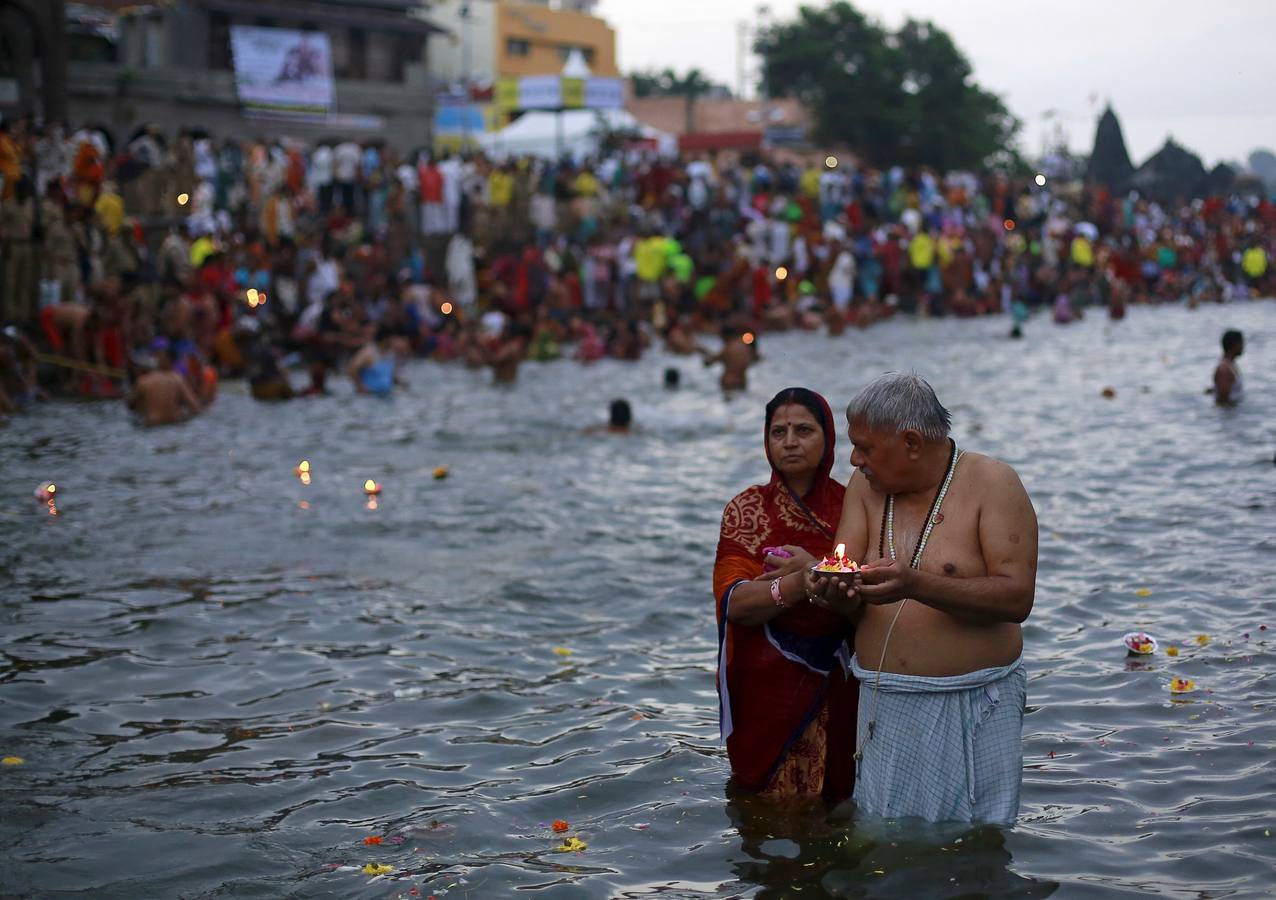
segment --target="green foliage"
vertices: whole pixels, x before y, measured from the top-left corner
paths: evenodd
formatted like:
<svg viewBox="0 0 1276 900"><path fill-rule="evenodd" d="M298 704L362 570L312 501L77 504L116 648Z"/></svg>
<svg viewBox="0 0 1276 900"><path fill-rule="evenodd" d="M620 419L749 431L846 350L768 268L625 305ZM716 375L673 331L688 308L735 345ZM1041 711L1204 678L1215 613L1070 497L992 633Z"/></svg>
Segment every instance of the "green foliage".
<svg viewBox="0 0 1276 900"><path fill-rule="evenodd" d="M795 96L813 111L817 134L826 141L846 143L870 161L880 164L926 164L943 169L978 168L1007 158L1019 125L998 97L974 84L970 64L946 32L929 22L910 20L893 33L842 0L821 8L801 6L795 21L778 23L761 34L755 47L763 59L763 85L770 96Z"/></svg>
<svg viewBox="0 0 1276 900"><path fill-rule="evenodd" d="M684 75L680 75L670 68L659 71L655 70L634 72L629 76L632 80L635 97L681 96L693 98L712 93L728 93L726 88L709 80L699 68L692 68Z"/></svg>

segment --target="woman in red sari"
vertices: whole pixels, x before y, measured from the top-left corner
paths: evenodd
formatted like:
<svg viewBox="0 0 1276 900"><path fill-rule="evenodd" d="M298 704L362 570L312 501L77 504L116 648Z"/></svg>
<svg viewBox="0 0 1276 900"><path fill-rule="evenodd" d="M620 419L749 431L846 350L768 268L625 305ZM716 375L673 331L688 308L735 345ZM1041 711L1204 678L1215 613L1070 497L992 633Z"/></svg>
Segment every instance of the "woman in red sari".
<svg viewBox="0 0 1276 900"><path fill-rule="evenodd" d="M772 473L768 484L752 486L732 499L724 511L713 577L718 619L720 721L735 784L747 790L778 796L821 796L835 803L849 797L854 787L854 747L858 684L848 671L854 630L844 617L810 604L802 578L804 570L832 551L832 540L840 515L845 487L830 477L834 456L835 434L831 410L822 396L804 388L785 388L766 406L765 451ZM787 559L769 552L777 547L793 555Z"/></svg>

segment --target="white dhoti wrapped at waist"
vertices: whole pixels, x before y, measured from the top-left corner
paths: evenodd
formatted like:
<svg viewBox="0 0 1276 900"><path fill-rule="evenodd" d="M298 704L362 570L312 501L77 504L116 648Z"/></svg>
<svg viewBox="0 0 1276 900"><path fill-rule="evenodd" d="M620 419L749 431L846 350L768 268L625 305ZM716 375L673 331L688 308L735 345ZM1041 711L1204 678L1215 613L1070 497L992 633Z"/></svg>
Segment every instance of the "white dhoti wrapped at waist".
<svg viewBox="0 0 1276 900"><path fill-rule="evenodd" d="M858 810L886 818L917 816L933 822L958 821L1013 825L1018 813L1022 775L1022 725L1026 696L1026 676L1021 657L1011 664L950 677L913 676L882 672L876 698L877 671L863 669L857 656L852 659L852 673L861 681L857 741L862 748L854 796Z"/></svg>

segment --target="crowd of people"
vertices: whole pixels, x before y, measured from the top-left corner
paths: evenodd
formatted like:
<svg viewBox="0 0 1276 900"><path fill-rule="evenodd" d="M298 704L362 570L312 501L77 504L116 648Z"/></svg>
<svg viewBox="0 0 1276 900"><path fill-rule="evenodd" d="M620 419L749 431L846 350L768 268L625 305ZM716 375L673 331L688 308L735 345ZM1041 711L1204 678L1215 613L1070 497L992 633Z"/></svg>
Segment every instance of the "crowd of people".
<svg viewBox="0 0 1276 900"><path fill-rule="evenodd" d="M237 140L144 128L116 147L102 131L0 122L0 408L15 409L46 392L109 398L135 385L130 398L145 421L179 420L211 403L220 377L245 377L261 401L326 392L329 373L345 373L360 392L385 395L401 383L395 365L409 355L490 368L496 381L514 381L523 360L639 358L653 342L724 365L723 388L742 387L760 332L797 328L838 332L898 313L968 316L1049 308L1061 323L1098 304L1119 318L1128 303L1217 301L1272 293L1276 208L1266 197L1213 197L1168 207L1138 197L1046 178L861 166L821 155L662 158L643 148L621 148L593 159L556 161L400 153L382 143ZM143 374L184 378L186 392L142 391ZM710 356L699 344L703 333L723 336L722 352ZM303 364L310 372L303 390L289 374Z"/></svg>

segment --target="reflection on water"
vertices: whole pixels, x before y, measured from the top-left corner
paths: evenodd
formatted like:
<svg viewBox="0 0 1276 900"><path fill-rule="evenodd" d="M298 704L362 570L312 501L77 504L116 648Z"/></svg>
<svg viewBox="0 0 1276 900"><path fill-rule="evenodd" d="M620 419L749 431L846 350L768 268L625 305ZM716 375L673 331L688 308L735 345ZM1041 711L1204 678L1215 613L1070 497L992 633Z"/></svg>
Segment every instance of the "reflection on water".
<svg viewBox="0 0 1276 900"><path fill-rule="evenodd" d="M1276 331L1271 304L1196 310L1136 310L1118 327L1093 318L1064 329L1033 321L1023 342L1006 341L1004 321L891 322L864 334L765 336L751 391L725 404L699 361L527 365L513 390L491 390L484 375L422 363L407 370L414 390L385 401L342 395L267 408L230 385L210 414L171 430L132 427L118 405L58 405L0 428L0 756L25 760L0 767L0 895L347 897L500 897L525 889L560 897L1041 896L1266 896L1275 889L1272 595L1276 497L1270 351ZM1022 819L1016 829L947 831L853 821L846 810L772 806L724 792L728 767L718 745L710 571L722 503L766 472L760 445L762 405L779 387L805 382L839 406L878 371L902 366L930 376L955 414L957 441L1014 463L1034 499L1043 530L1037 606L1024 631L1030 672ZM1203 395L1224 327L1246 331L1246 406L1220 412ZM639 428L632 436L582 434L621 395L631 400ZM1120 636L1135 629L1155 635L1162 649L1149 658L1127 659ZM44 481L58 483L56 518L31 495ZM1197 693L1171 698L1170 678L1194 679ZM682 369L682 389L662 390L665 366ZM302 458L312 463L309 485L293 472ZM847 475L845 443L835 477ZM587 847L559 852L568 837Z"/></svg>
<svg viewBox="0 0 1276 900"><path fill-rule="evenodd" d="M746 857L734 863L739 889L757 898L786 898L793 895L879 898L932 896L1041 898L1051 896L1059 886L1056 882L1024 876L1014 872L1004 832L993 826L937 825L918 820L855 820L852 803L830 811L821 799L790 801L780 804L728 788L726 811Z"/></svg>

